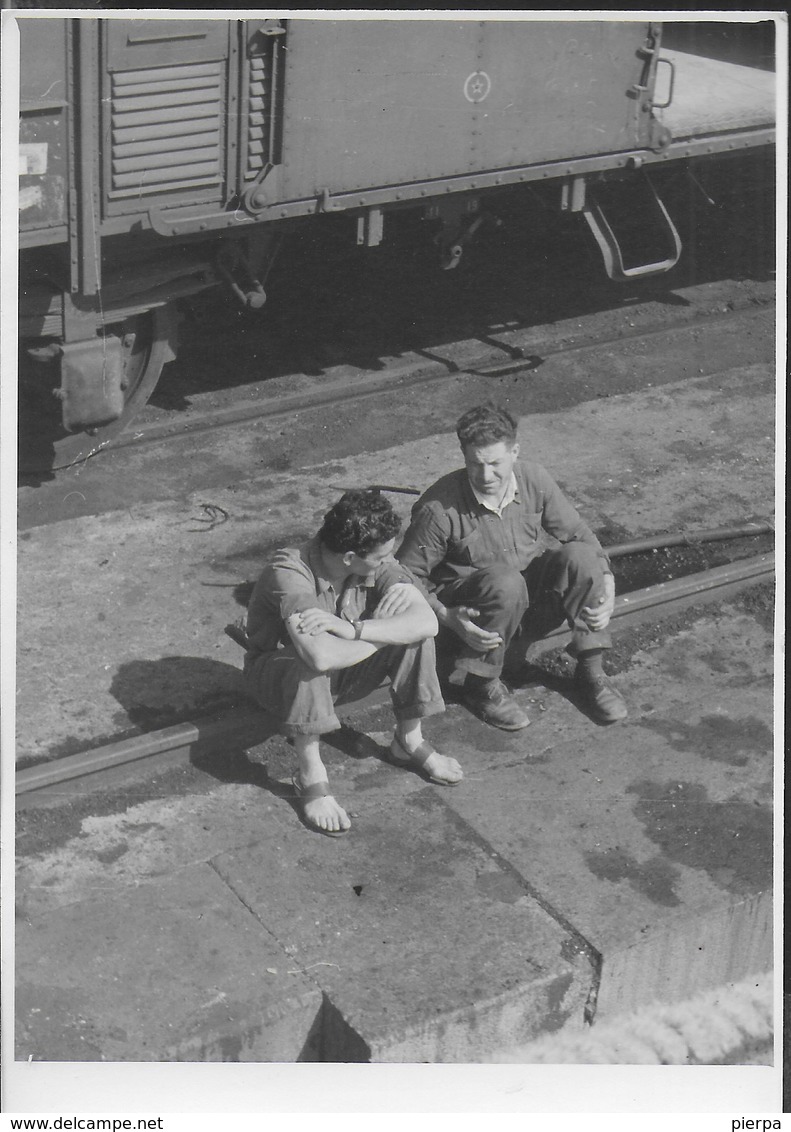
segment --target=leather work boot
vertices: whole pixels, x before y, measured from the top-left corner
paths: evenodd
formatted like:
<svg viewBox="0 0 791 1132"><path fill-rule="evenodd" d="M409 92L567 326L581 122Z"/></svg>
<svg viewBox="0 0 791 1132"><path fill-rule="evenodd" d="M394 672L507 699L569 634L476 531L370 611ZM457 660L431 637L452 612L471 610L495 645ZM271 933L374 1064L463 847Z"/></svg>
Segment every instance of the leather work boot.
<svg viewBox="0 0 791 1132"><path fill-rule="evenodd" d="M598 723L613 723L624 719L628 713L627 705L620 693L613 687L604 673L599 673L595 675L587 675L581 678L577 676L575 680L578 695L587 711Z"/></svg>
<svg viewBox="0 0 791 1132"><path fill-rule="evenodd" d="M515 731L528 726L530 721L527 715L518 705L503 683L498 679L487 680L468 676L463 687L463 701L470 710L485 722L504 730Z"/></svg>

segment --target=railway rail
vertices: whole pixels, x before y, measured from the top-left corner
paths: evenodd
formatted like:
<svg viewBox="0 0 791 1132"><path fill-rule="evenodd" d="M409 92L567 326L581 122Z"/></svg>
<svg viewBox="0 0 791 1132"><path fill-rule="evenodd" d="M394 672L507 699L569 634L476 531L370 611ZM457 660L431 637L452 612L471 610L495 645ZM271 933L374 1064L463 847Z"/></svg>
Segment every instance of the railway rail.
<svg viewBox="0 0 791 1132"><path fill-rule="evenodd" d="M275 732L265 712L251 707L176 725L19 770L16 776L17 809L26 809L67 800L75 791L98 791L113 783L113 773L119 768L143 764L148 775L178 763L207 758L235 746L256 746ZM692 605L725 600L747 587L773 580L776 557L770 552L617 596L612 622L621 630L677 612ZM530 656L564 646L570 634L562 627L530 647ZM668 538L608 548L614 557L644 549L646 544L668 545ZM752 524L733 529L737 534L760 533L771 530L770 524ZM720 530L698 534L697 541L729 536ZM675 542L695 542L695 535L676 537Z"/></svg>
<svg viewBox="0 0 791 1132"><path fill-rule="evenodd" d="M198 491L222 492L229 482L246 481L252 469L277 472L429 435L448 406L472 399L504 399L517 415L541 413L598 397L607 397L757 362L771 366L774 354L774 290L771 280L735 277L677 289L670 296L648 294L625 307L604 297L599 308L551 322L509 316L509 295L483 298L491 312L484 325L465 319L452 339L432 327L394 351L382 337L362 353L338 351L335 364L316 371L294 352L277 356L242 385L235 367L222 361L233 356L235 337L231 329L213 341L210 327L204 333L209 350L202 354L196 346L197 372L186 357L173 381L179 392L173 404L148 407L138 428L120 436L114 445L79 465L48 474L22 470L18 499L19 531Z"/></svg>
<svg viewBox="0 0 791 1132"><path fill-rule="evenodd" d="M692 318L677 318L620 331L616 334L586 333L572 343L537 342L531 349L503 342L498 350L484 355L478 364L461 365L451 358L421 365L406 362L389 365L382 371L320 382L308 391L296 394L281 394L209 410L200 410L185 421L173 420L170 416L142 423L134 430L120 435L114 442L114 450L144 446L166 440L235 425L245 422L289 416L303 411L357 401L394 391L445 379L451 374L467 373L472 376L503 377L526 373L551 358L563 358L594 347L617 346L628 341L671 334L676 330L693 331L727 323L736 312L762 314L774 308L774 301L752 301L730 305L726 311L700 313Z"/></svg>

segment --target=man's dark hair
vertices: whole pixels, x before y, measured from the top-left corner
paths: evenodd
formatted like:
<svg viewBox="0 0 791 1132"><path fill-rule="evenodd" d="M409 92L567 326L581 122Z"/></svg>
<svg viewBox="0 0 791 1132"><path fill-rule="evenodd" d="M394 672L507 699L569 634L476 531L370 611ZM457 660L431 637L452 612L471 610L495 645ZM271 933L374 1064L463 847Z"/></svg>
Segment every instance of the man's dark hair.
<svg viewBox="0 0 791 1132"><path fill-rule="evenodd" d="M326 513L319 536L323 544L333 553L344 553L351 551L361 557L395 537L401 529L401 520L387 499L376 491L349 491Z"/></svg>
<svg viewBox="0 0 791 1132"><path fill-rule="evenodd" d="M495 404L484 404L468 410L457 422L456 431L462 450L472 447L482 447L503 441L509 445L515 444L517 435L517 425L515 420L507 410Z"/></svg>

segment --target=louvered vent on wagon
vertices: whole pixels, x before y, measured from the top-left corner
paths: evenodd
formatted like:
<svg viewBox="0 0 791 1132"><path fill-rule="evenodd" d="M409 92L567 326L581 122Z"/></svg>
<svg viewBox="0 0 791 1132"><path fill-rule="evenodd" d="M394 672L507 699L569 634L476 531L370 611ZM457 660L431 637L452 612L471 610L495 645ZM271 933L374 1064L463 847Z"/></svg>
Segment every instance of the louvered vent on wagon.
<svg viewBox="0 0 791 1132"><path fill-rule="evenodd" d="M222 177L222 142L221 99L224 64L211 62L116 73L112 77L112 145L110 198L119 198L219 185Z"/></svg>

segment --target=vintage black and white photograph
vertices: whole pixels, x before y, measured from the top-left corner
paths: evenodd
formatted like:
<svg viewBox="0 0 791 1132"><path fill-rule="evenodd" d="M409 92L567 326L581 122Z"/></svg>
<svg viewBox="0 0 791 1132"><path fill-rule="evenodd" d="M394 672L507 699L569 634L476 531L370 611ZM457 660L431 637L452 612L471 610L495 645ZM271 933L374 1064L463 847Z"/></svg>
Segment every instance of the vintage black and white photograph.
<svg viewBox="0 0 791 1132"><path fill-rule="evenodd" d="M16 1074L47 1064L90 1066L217 1063L275 1066L444 1067L476 1073L602 1066L712 1070L730 1088L743 1070L769 1112L780 1111L777 767L783 738L778 660L784 597L774 560L784 525L782 430L785 300L786 16L778 12L310 12L57 9L17 4L2 11L4 131L18 128L11 174L4 160L4 437L17 451L3 497L3 524L16 530L5 602L4 795L16 838L3 866L13 874L13 1011L3 1019ZM646 1113L684 1107L655 1075ZM61 1100L25 1093L30 1110L57 1111Z"/></svg>

